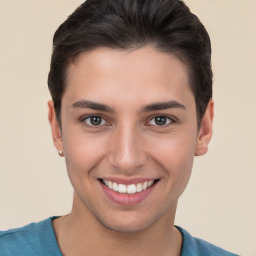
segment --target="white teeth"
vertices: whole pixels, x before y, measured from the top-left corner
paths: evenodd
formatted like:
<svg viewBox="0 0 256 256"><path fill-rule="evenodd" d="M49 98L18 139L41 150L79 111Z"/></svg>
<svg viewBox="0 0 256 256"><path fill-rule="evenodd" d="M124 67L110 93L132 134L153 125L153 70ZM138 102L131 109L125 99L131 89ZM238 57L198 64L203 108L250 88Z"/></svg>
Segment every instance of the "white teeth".
<svg viewBox="0 0 256 256"><path fill-rule="evenodd" d="M129 185L119 184L115 182L104 180L103 179L103 183L108 187L111 189L120 193L134 194L134 193L143 191L152 186L154 182L154 180L146 181L144 183L132 184Z"/></svg>
<svg viewBox="0 0 256 256"><path fill-rule="evenodd" d="M118 184L114 182L113 183L113 189L114 191L118 191Z"/></svg>
<svg viewBox="0 0 256 256"><path fill-rule="evenodd" d="M138 183L136 187L136 191L139 192L143 191L142 190L142 184L140 183Z"/></svg>
<svg viewBox="0 0 256 256"><path fill-rule="evenodd" d="M126 193L127 191L127 186L123 184L119 184L118 188L118 192L121 193Z"/></svg>
<svg viewBox="0 0 256 256"><path fill-rule="evenodd" d="M107 186L111 189L113 189L113 185L111 181L106 182L109 184Z"/></svg>
<svg viewBox="0 0 256 256"><path fill-rule="evenodd" d="M148 189L147 188L147 181L143 183L142 188L144 190Z"/></svg>
<svg viewBox="0 0 256 256"><path fill-rule="evenodd" d="M149 180L147 187L150 187L154 182L152 179L150 182Z"/></svg>
<svg viewBox="0 0 256 256"><path fill-rule="evenodd" d="M127 188L127 192L128 194L132 194L136 193L136 185L134 184L130 185L128 185Z"/></svg>

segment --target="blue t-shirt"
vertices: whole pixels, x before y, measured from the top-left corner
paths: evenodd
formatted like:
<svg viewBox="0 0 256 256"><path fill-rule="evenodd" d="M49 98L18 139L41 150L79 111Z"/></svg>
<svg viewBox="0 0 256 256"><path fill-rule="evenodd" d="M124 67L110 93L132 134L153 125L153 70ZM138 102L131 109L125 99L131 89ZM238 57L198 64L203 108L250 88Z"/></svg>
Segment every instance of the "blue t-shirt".
<svg viewBox="0 0 256 256"><path fill-rule="evenodd" d="M37 223L32 223L28 225L21 228L12 229L5 231L0 231L0 256L47 256L45 255L54 256L63 256L58 245L52 224L52 220L57 217L52 217ZM192 237L188 232L181 228L177 227L181 233L183 237L182 251L181 256L238 256L237 254L233 254L211 244L203 240L196 238Z"/></svg>

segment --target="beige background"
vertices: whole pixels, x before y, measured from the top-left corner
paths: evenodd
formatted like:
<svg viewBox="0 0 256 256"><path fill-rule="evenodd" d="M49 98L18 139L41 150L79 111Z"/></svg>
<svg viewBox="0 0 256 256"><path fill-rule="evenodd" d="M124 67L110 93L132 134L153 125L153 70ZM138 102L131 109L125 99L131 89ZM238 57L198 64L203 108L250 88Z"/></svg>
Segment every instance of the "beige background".
<svg viewBox="0 0 256 256"><path fill-rule="evenodd" d="M242 255L256 256L256 109L256 28L256 0L186 0L187 3L203 22L211 35L213 48L213 67L215 76L214 87L215 112L214 135L208 155L196 159L190 184L181 199L177 215L176 224L185 228L194 235ZM65 214L71 209L72 189L65 171L64 159L59 158L52 144L47 118L47 108L46 103L49 98L47 87L47 78L51 49L51 42L53 34L56 29L81 1L73 0L0 0L0 230L20 226L33 221L38 221L53 215Z"/></svg>

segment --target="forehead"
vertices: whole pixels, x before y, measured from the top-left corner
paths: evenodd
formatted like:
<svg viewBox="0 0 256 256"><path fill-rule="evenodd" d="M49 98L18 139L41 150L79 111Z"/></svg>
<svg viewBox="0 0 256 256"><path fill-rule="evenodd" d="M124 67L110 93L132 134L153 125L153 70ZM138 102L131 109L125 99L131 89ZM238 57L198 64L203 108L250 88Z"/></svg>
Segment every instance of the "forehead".
<svg viewBox="0 0 256 256"><path fill-rule="evenodd" d="M173 97L181 101L186 94L193 98L189 83L189 78L187 68L179 59L172 54L161 52L149 46L134 50L119 50L102 47L81 54L69 65L67 80L67 87L64 98L66 94L75 99L85 97L95 101L100 97L103 101L115 95L131 102L137 100L146 104L152 101L162 101L169 100Z"/></svg>
<svg viewBox="0 0 256 256"><path fill-rule="evenodd" d="M166 77L166 69L172 75L173 79L179 77L184 76L182 77L188 84L188 77L187 66L180 61L174 54L158 51L154 48L148 46L137 49L126 49L128 50L113 49L105 47L100 47L87 52L84 52L79 55L75 59L70 65L68 69L68 77L73 79L82 73L85 74L88 69L92 73L97 73L98 75L100 71L102 75L108 75L114 72L117 74L122 74L125 69L127 74L132 74L135 76L151 77L158 73L158 77Z"/></svg>

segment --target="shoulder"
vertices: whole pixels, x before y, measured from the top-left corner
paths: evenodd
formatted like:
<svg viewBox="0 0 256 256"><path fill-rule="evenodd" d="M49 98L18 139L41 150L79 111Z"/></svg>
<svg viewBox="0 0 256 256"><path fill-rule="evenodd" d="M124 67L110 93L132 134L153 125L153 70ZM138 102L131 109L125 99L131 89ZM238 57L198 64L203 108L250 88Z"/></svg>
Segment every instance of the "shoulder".
<svg viewBox="0 0 256 256"><path fill-rule="evenodd" d="M181 233L183 237L182 253L181 256L205 256L203 255L212 256L238 256L238 254L234 254L214 245L201 239L191 236L187 231L180 227L176 226L176 227Z"/></svg>
<svg viewBox="0 0 256 256"><path fill-rule="evenodd" d="M44 220L37 223L32 223L20 228L10 229L6 231L0 231L0 256L5 256L18 255L22 256L24 255L28 256L33 255L48 255L44 253L51 252L55 248L56 250L57 243L53 229L51 220L52 221L53 217Z"/></svg>
<svg viewBox="0 0 256 256"><path fill-rule="evenodd" d="M0 246L1 250L0 255L18 255L22 252L27 253L30 251L36 254L38 250L39 238L39 236L38 227L36 223L32 223L30 224L20 228L10 229L6 231L0 231Z"/></svg>

